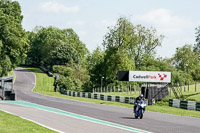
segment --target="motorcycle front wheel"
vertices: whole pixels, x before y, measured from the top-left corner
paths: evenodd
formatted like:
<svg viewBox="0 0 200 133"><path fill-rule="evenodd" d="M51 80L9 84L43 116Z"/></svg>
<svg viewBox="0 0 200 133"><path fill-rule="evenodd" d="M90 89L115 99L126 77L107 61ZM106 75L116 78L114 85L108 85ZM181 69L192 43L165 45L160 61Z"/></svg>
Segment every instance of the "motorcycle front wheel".
<svg viewBox="0 0 200 133"><path fill-rule="evenodd" d="M135 119L138 119L138 117L135 113Z"/></svg>
<svg viewBox="0 0 200 133"><path fill-rule="evenodd" d="M143 118L143 114L141 114L140 117L141 120Z"/></svg>

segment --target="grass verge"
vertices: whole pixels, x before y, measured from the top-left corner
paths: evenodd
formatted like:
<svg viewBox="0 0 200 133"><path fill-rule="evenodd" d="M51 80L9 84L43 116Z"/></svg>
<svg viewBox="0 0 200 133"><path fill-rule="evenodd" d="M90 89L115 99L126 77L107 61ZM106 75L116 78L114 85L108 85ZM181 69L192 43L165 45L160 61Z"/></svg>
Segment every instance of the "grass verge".
<svg viewBox="0 0 200 133"><path fill-rule="evenodd" d="M34 90L36 92L47 95L57 97L69 99L81 101L94 103L101 104L111 105L125 107L129 108L133 108L133 105L129 104L122 103L116 102L107 101L92 99L88 98L78 97L69 96L61 94L58 92L54 92L54 88L53 83L54 79L51 77L49 77L38 68L25 68L33 71L36 75L36 86ZM200 119L200 111L193 111L187 110L171 107L168 106L168 100L164 100L166 101L159 102L153 105L149 106L147 106L147 110L150 111L165 113L179 115L195 117L199 117Z"/></svg>
<svg viewBox="0 0 200 133"><path fill-rule="evenodd" d="M52 133L56 133L56 132L41 126L39 126L39 125L24 119L20 118L20 117L9 114L2 111L0 111L0 132L3 133L41 133L45 132Z"/></svg>

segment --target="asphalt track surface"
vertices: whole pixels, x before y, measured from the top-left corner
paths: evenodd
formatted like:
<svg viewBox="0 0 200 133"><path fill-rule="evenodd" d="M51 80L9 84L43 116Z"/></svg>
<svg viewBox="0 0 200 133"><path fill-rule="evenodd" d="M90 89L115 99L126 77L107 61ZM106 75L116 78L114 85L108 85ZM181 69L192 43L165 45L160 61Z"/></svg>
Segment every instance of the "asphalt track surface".
<svg viewBox="0 0 200 133"><path fill-rule="evenodd" d="M16 92L17 100L21 100L45 106L50 107L69 112L85 116L91 117L97 119L114 123L147 131L151 132L160 133L200 133L200 119L191 117L166 114L146 111L142 120L133 118L132 109L107 105L90 103L76 101L53 97L42 95L31 91L35 85L35 75L31 72L24 69L19 68L14 71L16 76L16 80L14 85ZM130 132L125 130L110 128L108 126L96 124L89 122L77 120L81 122L77 124L79 125L69 126L72 127L67 129L71 132L79 132L81 131L75 130L80 128L82 132L115 132L116 129L119 132ZM56 121L63 123L64 120L60 119L59 120L60 116L52 116L49 114L48 116L54 117L55 120L54 124L60 125ZM45 112L41 111L34 111L38 112L38 116L43 116L48 122L48 118L46 115L40 115ZM7 104L10 107L3 106L6 108L12 108ZM70 121L78 121L73 119ZM63 131L62 129L57 129L58 130ZM69 132L65 130L64 130L64 132ZM34 114L33 112L29 114ZM32 112L36 109L33 109ZM54 128L56 127L51 127Z"/></svg>

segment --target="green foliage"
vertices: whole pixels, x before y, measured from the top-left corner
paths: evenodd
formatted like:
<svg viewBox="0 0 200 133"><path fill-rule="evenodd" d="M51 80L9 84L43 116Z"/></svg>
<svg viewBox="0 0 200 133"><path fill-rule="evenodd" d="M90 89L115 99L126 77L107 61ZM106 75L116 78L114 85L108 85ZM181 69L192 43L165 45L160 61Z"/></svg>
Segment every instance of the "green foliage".
<svg viewBox="0 0 200 133"><path fill-rule="evenodd" d="M183 47L179 48L176 49L176 52L173 58L172 57L173 63L175 66L177 70L184 72L184 78L186 83L189 84L187 83L192 83L194 79L196 81L200 80L200 75L197 74L200 72L200 67L199 69L200 62L198 61L198 57L196 53L196 52L193 51L193 46L191 45L184 45Z"/></svg>
<svg viewBox="0 0 200 133"><path fill-rule="evenodd" d="M85 55L89 52L88 51L84 44L80 41L78 35L71 29L66 29L62 30L54 27L50 27L46 28L42 27L36 27L35 30L35 34L34 32L30 32L29 34L29 38L31 43L31 48L29 52L28 57L32 60L32 64L39 65L43 65L51 69L52 69L53 65L64 65L72 61L75 63L82 65L85 65L86 61Z"/></svg>
<svg viewBox="0 0 200 133"><path fill-rule="evenodd" d="M118 71L138 70L145 71L167 71L172 72L172 84L177 84L182 85L185 83L190 83L200 80L200 64L199 31L200 27L196 29L196 39L197 43L194 47L191 45L186 45L180 48L177 48L176 52L171 59L156 57L156 48L160 46L164 37L163 35L157 35L156 29L152 28L147 28L141 25L134 26L129 20L121 16L117 21L116 25L112 27L109 27L109 32L106 34L102 44L104 47L103 51L99 47L91 53L89 53L84 43L81 42L78 35L71 28L62 30L54 27L36 27L33 32L26 32L30 42L30 48L26 62L27 64L42 65L46 66L49 69L60 75L63 80L59 83L62 87L73 90L84 90L91 91L93 87L99 87L101 84L101 78L104 77L103 82L103 86L116 85L125 85L125 82L118 81ZM3 50L2 41L0 41L0 51ZM4 69L0 66L0 72ZM9 62L12 62L11 57ZM20 20L20 17L16 17Z"/></svg>
<svg viewBox="0 0 200 133"><path fill-rule="evenodd" d="M0 3L0 76L6 75L11 69L16 67L16 65L20 64L24 59L26 57L26 53L28 49L28 40L25 32L22 27L21 23L23 16L21 16L21 8L18 2L15 1L13 2L6 0L1 0Z"/></svg>
<svg viewBox="0 0 200 133"><path fill-rule="evenodd" d="M125 83L117 81L118 73L118 71L137 70L158 70L160 66L154 66L157 64L152 64L151 61L152 61L156 62L154 58L155 54L155 49L156 47L161 45L161 43L163 36L157 36L156 34L156 30L152 28L148 29L140 25L135 26L127 19L122 17L118 19L117 23L114 27L110 28L109 27L109 31L105 36L105 38L103 42L103 45L105 49L104 59L101 63L101 75L96 75L99 76L103 76L105 77L105 81L106 85L115 83L118 84L125 84ZM100 84L100 82L99 77L98 80Z"/></svg>
<svg viewBox="0 0 200 133"><path fill-rule="evenodd" d="M184 85L184 72L180 70L176 70L178 71L173 71L172 74L172 85L179 85L177 84L181 85Z"/></svg>
<svg viewBox="0 0 200 133"><path fill-rule="evenodd" d="M139 25L137 25L135 29L137 30L135 30L137 37L135 41L136 44L134 50L135 52L133 53L134 57L134 59L136 67L137 70L141 70L141 67L150 59L155 57L156 51L155 52L156 47L161 46L161 42L164 37L165 36L161 35L157 36L156 34L156 30L152 28L149 29L143 26Z"/></svg>
<svg viewBox="0 0 200 133"><path fill-rule="evenodd" d="M195 35L196 33L196 44L194 46L194 51L198 56L199 61L200 59L200 26L195 29L196 31Z"/></svg>
<svg viewBox="0 0 200 133"><path fill-rule="evenodd" d="M53 65L53 69L55 73L58 73L66 77L68 76L72 76L73 70L72 72L72 68L64 66L59 65L55 65L54 67Z"/></svg>
<svg viewBox="0 0 200 133"><path fill-rule="evenodd" d="M87 64L88 68L90 77L90 81L91 81L88 86L90 86L90 88L97 87L101 86L100 85L100 82L103 70L104 63L103 65L104 58L104 54L106 54L99 48L101 47L97 47L88 57L87 59L88 65Z"/></svg>
<svg viewBox="0 0 200 133"><path fill-rule="evenodd" d="M58 28L52 27L51 26L46 28L44 27L36 27L34 31L32 32L27 32L28 38L29 38L31 47L28 53L28 57L26 58L26 62L27 64L38 65L36 66L42 65L53 71L55 73L59 74L60 76L59 86L66 89L73 90L82 91L83 89L83 85L85 85L89 80L88 72L86 69L86 56L88 53L88 51L84 44L80 41L78 35L72 30L74 29L66 29L62 30Z"/></svg>
<svg viewBox="0 0 200 133"><path fill-rule="evenodd" d="M84 43L81 42L78 35L73 31L74 30L70 28L68 29L64 29L63 31L66 36L68 40L70 45L72 45L75 51L71 51L74 52L76 52L76 55L75 55L78 59L79 64L85 67L87 66L85 66L87 63L87 61L85 57L88 53L89 55L89 52Z"/></svg>
<svg viewBox="0 0 200 133"><path fill-rule="evenodd" d="M85 84L87 84L89 81L89 77L87 73L87 70L84 68L71 62L71 63L64 66L58 65L53 66L54 73L55 73L59 74L60 78L58 83L60 88L64 88L72 91L83 91L84 88L83 88ZM85 87L87 87L86 85Z"/></svg>
<svg viewBox="0 0 200 133"><path fill-rule="evenodd" d="M59 86L59 87L74 91L75 90L75 86L73 80L69 77L67 77L60 75Z"/></svg>
<svg viewBox="0 0 200 133"><path fill-rule="evenodd" d="M12 64L9 57L6 55L4 55L2 59L1 57L0 64L0 72L2 76L4 75L8 75L7 74L11 69L12 71Z"/></svg>
<svg viewBox="0 0 200 133"><path fill-rule="evenodd" d="M132 48L136 45L134 41L136 37L133 26L127 19L123 18L119 18L117 23L113 28L109 28L109 33L106 34L103 43L104 48L106 48L105 53L103 66L104 72L102 75L103 77L104 75L106 84L112 83L116 81L117 79L117 74L119 70L133 70L135 69L135 65L133 61L131 60L131 56L130 56L134 50L130 48Z"/></svg>

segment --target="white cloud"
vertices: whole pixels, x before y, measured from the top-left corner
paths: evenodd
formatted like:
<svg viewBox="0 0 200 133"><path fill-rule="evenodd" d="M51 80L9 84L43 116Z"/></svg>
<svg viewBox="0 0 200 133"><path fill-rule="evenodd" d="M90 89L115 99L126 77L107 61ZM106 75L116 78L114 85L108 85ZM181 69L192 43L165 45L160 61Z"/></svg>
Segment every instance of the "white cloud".
<svg viewBox="0 0 200 133"><path fill-rule="evenodd" d="M82 37L85 37L89 34L85 31L81 30L76 32Z"/></svg>
<svg viewBox="0 0 200 133"><path fill-rule="evenodd" d="M156 28L158 34L161 34L165 36L164 40L163 41L162 47L157 49L159 50L157 52L160 56L167 57L165 56L170 57L174 54L177 47L180 47L184 45L185 44L189 43L193 44L195 40L195 36L194 34L195 30L196 22L192 22L192 21L183 17L175 15L167 9L154 9L156 10L152 10L143 14L138 15L133 18L133 22L139 24L141 24L145 26Z"/></svg>
<svg viewBox="0 0 200 133"><path fill-rule="evenodd" d="M80 7L78 6L74 6L68 7L62 4L55 2L44 2L46 3L41 3L39 7L40 9L41 10L47 12L59 13L63 12L64 13L75 13L80 11Z"/></svg>
<svg viewBox="0 0 200 133"><path fill-rule="evenodd" d="M86 22L81 20L77 21L73 21L67 22L67 26L68 25L73 27L74 26L81 26L85 25Z"/></svg>
<svg viewBox="0 0 200 133"><path fill-rule="evenodd" d="M116 22L115 21L107 20L102 20L101 23L103 24L104 28L111 27L109 26L114 26Z"/></svg>
<svg viewBox="0 0 200 133"><path fill-rule="evenodd" d="M170 11L166 9L157 9L155 10L151 10L151 11L141 15L137 16L136 16L134 20L144 23L145 23L158 29L159 33L170 35L184 34L185 29L189 29L195 25L190 21L182 17L178 16L172 15Z"/></svg>

